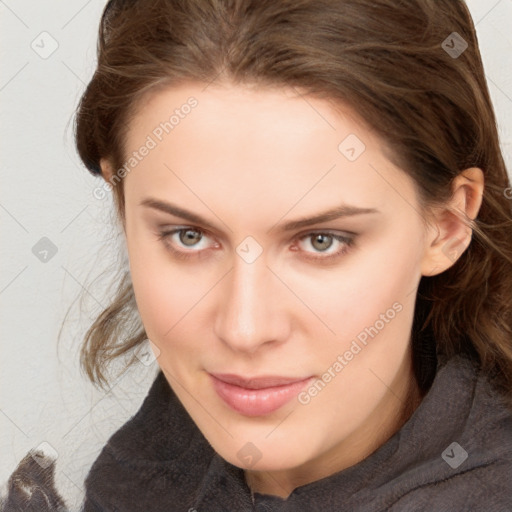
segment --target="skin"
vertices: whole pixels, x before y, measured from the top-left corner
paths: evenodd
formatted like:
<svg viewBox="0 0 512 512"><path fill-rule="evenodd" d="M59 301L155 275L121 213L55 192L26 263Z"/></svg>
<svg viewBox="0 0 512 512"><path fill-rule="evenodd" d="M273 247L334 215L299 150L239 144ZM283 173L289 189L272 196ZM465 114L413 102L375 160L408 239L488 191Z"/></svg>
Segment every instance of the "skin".
<svg viewBox="0 0 512 512"><path fill-rule="evenodd" d="M347 106L297 94L297 90L242 87L227 84L204 87L193 83L160 91L149 96L130 123L126 141L127 155L138 149L157 126L193 95L199 104L124 177L125 209L124 228L136 301L147 335L157 349L158 362L174 392L213 448L227 461L245 470L247 484L254 491L286 497L296 488L352 466L375 451L401 427L422 400L412 372L410 334L417 288L421 277L441 273L456 262L446 256L446 243L459 239L458 256L471 241L471 231L454 211L476 218L484 191L482 170L469 168L454 180L452 201L435 212L434 222L424 226L414 182L383 155L381 142L358 121L356 113ZM307 405L295 399L270 415L249 418L229 408L213 390L207 371L252 376L321 377L365 328L371 326L397 302L402 308ZM278 228L285 222L317 214L343 203L380 210L376 213L340 218L283 233ZM172 203L204 217L215 229L139 204L148 197ZM356 134L367 148L355 161L349 161L337 148L349 134ZM250 235L263 251L253 263L247 263L235 250ZM357 234L351 247L331 237L318 244L314 235L326 231L340 235ZM159 241L159 231L191 227L192 243L178 233ZM242 447L261 457L255 463L236 455ZM170 248L202 256L185 260L176 257ZM113 170L106 158L101 162L105 180L111 177ZM321 258L345 248L346 252L324 264Z"/></svg>

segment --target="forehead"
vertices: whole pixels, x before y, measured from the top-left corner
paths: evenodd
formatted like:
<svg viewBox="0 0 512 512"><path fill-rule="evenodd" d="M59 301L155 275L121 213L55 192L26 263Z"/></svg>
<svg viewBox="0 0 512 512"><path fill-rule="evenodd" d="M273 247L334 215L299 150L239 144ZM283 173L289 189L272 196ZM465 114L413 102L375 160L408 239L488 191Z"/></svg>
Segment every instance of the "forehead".
<svg viewBox="0 0 512 512"><path fill-rule="evenodd" d="M316 132L338 132L335 141L343 131L355 131L365 138L366 145L379 144L377 140L367 129L355 110L342 103L309 95L295 87L259 87L252 85L205 85L189 83L148 92L139 103L129 129L128 139L132 140L143 132L161 131L157 127L170 122L173 135L187 131L187 125L193 124L193 132L202 131L196 134L204 140L213 139L221 127L230 131L232 145L250 134L255 135L255 141L272 140L277 131L280 136L280 140L300 142L300 137L307 138ZM169 131L162 126L165 135L170 135ZM191 121L184 122L188 117Z"/></svg>
<svg viewBox="0 0 512 512"><path fill-rule="evenodd" d="M406 175L387 160L381 150L381 141L360 122L355 111L344 105L302 94L297 89L265 88L188 84L161 90L148 96L140 105L130 124L126 141L128 155L145 145L151 148L143 159L138 160L126 179L140 193L153 191L176 195L177 191L197 202L198 197L206 197L217 202L229 202L240 208L255 206L260 202L282 204L281 210L290 209L299 199L304 211L317 208L324 202L335 206L344 200L349 204L378 207L400 195L413 193L413 185Z"/></svg>

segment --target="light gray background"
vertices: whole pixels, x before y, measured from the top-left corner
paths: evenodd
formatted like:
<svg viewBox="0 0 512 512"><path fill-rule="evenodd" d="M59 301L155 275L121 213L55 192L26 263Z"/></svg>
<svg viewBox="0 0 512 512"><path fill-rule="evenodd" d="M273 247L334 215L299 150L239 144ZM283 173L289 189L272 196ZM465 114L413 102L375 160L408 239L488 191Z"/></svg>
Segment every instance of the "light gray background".
<svg viewBox="0 0 512 512"><path fill-rule="evenodd" d="M78 351L83 334L106 301L105 293L110 284L109 274L101 275L102 271L123 264L124 248L120 244L118 255L111 195L102 200L93 197L93 190L102 183L82 167L74 150L72 116L79 98L94 70L97 26L106 0L0 0L1 44L0 104L1 148L0 225L2 230L0 288L1 333L0 348L0 483L5 483L18 463L30 449L47 442L57 453L56 485L74 511L81 505L84 478L107 438L139 408L157 371L156 363L147 366L141 363L117 381L108 393L97 391L79 372ZM498 118L502 146L510 172L512 164L512 0L467 0L476 24L487 77ZM82 315L78 303L72 309L59 347L56 338L64 315L83 287L87 289ZM57 249L56 255L35 254L43 237L47 237Z"/></svg>

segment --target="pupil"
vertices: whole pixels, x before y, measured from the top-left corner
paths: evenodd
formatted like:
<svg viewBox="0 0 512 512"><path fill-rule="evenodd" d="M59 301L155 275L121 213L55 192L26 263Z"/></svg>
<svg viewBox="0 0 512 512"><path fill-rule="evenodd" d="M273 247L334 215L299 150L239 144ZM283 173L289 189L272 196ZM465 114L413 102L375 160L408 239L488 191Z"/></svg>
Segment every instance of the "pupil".
<svg viewBox="0 0 512 512"><path fill-rule="evenodd" d="M184 232L182 232L180 236L181 242L185 244L185 245L189 245L191 246L199 240L201 236L198 231L189 229Z"/></svg>
<svg viewBox="0 0 512 512"><path fill-rule="evenodd" d="M331 238L333 238L329 235L324 235L320 234L315 236L314 242L313 244L317 249L322 250L328 249L330 247L331 243L326 243L326 241L328 242L332 242ZM319 248L315 246L316 242L319 242L320 246Z"/></svg>

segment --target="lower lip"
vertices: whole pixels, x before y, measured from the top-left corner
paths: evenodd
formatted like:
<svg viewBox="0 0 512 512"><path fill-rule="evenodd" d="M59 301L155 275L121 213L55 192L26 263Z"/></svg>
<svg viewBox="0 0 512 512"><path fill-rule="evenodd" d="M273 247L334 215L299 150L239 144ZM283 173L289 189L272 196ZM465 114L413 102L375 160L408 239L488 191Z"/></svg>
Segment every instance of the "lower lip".
<svg viewBox="0 0 512 512"><path fill-rule="evenodd" d="M246 416L260 416L272 413L282 407L296 396L309 383L313 380L313 377L286 385L259 389L248 389L224 382L210 375L215 390L223 401L234 410Z"/></svg>

